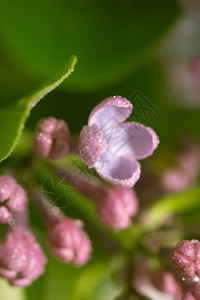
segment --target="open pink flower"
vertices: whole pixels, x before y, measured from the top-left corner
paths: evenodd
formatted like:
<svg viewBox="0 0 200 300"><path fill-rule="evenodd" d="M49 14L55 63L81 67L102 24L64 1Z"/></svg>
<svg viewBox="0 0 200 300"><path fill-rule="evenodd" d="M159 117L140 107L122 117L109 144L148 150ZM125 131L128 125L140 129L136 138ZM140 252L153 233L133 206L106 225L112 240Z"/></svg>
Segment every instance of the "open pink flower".
<svg viewBox="0 0 200 300"><path fill-rule="evenodd" d="M152 129L136 122L131 122L123 123L130 115L132 111L132 104L126 99L119 96L114 96L106 99L94 108L89 117L88 126L84 126L80 134L80 144L79 149L80 155L84 163L90 168L94 167L100 176L107 181L116 185L122 185L126 187L132 187L140 177L140 165L136 160L145 158L151 155L159 142L157 135Z"/></svg>

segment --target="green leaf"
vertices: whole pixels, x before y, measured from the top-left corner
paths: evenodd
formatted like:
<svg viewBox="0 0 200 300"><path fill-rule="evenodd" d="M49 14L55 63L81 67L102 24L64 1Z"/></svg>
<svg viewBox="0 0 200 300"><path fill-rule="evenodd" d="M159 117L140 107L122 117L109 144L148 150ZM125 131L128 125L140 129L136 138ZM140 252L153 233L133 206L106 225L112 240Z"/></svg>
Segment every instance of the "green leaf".
<svg viewBox="0 0 200 300"><path fill-rule="evenodd" d="M0 161L6 159L11 153L16 145L22 131L25 123L33 107L43 98L49 93L62 83L73 71L77 60L78 59L74 56L72 60L71 64L68 70L61 76L54 81L41 88L30 96L26 97L21 100L14 106L7 109L0 109L0 139L1 143L0 152Z"/></svg>
<svg viewBox="0 0 200 300"><path fill-rule="evenodd" d="M104 261L96 263L87 268L77 279L73 295L72 300L86 300L90 299L97 300L108 299L112 299L120 293L121 287L115 285L112 279L113 274L116 270L116 266L118 266L119 262L114 262L111 260L108 262L104 260Z"/></svg>
<svg viewBox="0 0 200 300"><path fill-rule="evenodd" d="M110 260L109 263L104 260L100 262L94 261L89 261L85 266L77 268L71 264L62 263L57 260L47 250L48 265L47 263L46 272L39 279L26 289L27 300L32 300L36 299L41 300L53 300L57 299L62 300L93 300L112 299L120 292L120 288L115 285L111 277L116 268L113 265L113 260ZM101 249L96 249L96 251L101 251Z"/></svg>
<svg viewBox="0 0 200 300"><path fill-rule="evenodd" d="M170 196L164 198L154 203L147 213L144 218L145 222L144 223L144 227L148 230L153 230L161 226L172 216L178 214L182 214L188 211L194 210L195 209L199 209L200 205L200 187L197 187L197 188L187 191L183 193Z"/></svg>
<svg viewBox="0 0 200 300"><path fill-rule="evenodd" d="M48 76L54 73L61 67L66 56L76 52L80 61L76 74L70 80L70 84L69 88L76 92L78 89L82 91L89 91L107 87L116 82L122 80L131 74L147 62L151 58L160 39L178 15L178 9L174 0L163 1L155 0L150 1L142 0L126 0L122 2L118 0L113 3L107 0L95 1L89 0L83 1L79 0L75 1L51 0L47 3L39 0L31 1L23 0L19 1L12 0L8 3L4 1L1 3L0 16L1 33L6 43L8 48L12 49L13 55L30 74L34 74L39 77Z"/></svg>

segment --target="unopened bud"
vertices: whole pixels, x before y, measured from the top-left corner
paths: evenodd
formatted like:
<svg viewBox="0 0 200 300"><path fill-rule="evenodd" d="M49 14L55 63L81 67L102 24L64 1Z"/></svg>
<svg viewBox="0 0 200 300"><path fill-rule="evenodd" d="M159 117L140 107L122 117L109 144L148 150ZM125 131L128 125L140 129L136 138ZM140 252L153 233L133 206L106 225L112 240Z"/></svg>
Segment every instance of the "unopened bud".
<svg viewBox="0 0 200 300"><path fill-rule="evenodd" d="M97 201L97 211L98 215L102 222L103 222L109 227L117 230L121 230L126 228L131 225L131 218L137 213L138 209L138 203L137 198L133 190L131 189L119 187L112 187L114 188L109 188L104 192L102 197L99 197Z"/></svg>
<svg viewBox="0 0 200 300"><path fill-rule="evenodd" d="M8 176L0 176L0 205L1 203L0 210L0 222L2 223L6 223L12 218L13 214L13 213L22 212L25 210L27 199L26 193L23 188L19 185L17 183L12 177Z"/></svg>
<svg viewBox="0 0 200 300"><path fill-rule="evenodd" d="M182 281L186 286L199 286L200 282L200 242L196 240L191 240L193 241L183 241L180 243L171 251L170 256L170 262L176 273Z"/></svg>
<svg viewBox="0 0 200 300"><path fill-rule="evenodd" d="M60 158L66 154L69 150L69 145L68 141L69 137L69 130L67 125L65 121L61 120L58 120L54 118L50 117L51 118L43 119L37 124L36 129L36 133L33 144L33 148L36 155L40 157L56 159Z"/></svg>
<svg viewBox="0 0 200 300"><path fill-rule="evenodd" d="M24 287L28 286L44 272L45 265L46 263L46 259L40 247L33 236L29 233L25 233L14 231L7 235L5 240L0 244L0 276L7 279L11 285L15 286Z"/></svg>
<svg viewBox="0 0 200 300"><path fill-rule="evenodd" d="M79 266L83 265L87 262L90 257L91 251L91 244L89 239L85 232L79 227L73 219L69 218L65 218L55 224L49 228L48 236L48 240L52 251L56 257L60 260L64 262L71 262L76 265Z"/></svg>

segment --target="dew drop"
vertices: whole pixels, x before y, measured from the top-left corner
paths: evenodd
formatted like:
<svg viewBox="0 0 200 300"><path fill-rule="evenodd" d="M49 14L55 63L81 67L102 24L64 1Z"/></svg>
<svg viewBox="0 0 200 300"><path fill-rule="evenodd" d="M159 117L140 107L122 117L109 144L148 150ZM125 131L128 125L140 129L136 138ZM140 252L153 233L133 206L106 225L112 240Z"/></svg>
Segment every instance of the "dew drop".
<svg viewBox="0 0 200 300"><path fill-rule="evenodd" d="M195 282L199 282L200 278L197 276L195 276L193 280Z"/></svg>
<svg viewBox="0 0 200 300"><path fill-rule="evenodd" d="M8 221L8 223L10 226L14 226L15 224L15 219L14 218L10 218Z"/></svg>

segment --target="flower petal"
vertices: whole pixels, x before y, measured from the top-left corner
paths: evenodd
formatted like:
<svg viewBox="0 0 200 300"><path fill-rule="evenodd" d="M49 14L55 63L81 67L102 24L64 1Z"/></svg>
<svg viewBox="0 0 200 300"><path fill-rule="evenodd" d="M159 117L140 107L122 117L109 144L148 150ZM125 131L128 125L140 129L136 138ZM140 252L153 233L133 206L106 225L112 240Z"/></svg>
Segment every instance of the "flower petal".
<svg viewBox="0 0 200 300"><path fill-rule="evenodd" d="M121 125L106 137L108 143L108 147L107 151L111 153L114 160L118 157L124 156L133 159L142 159L147 157L151 155L157 146L158 146L159 140L155 132L150 128L138 123L132 122L128 122L130 123L125 123Z"/></svg>
<svg viewBox="0 0 200 300"><path fill-rule="evenodd" d="M21 287L23 287L21 288L26 287L31 284L32 280L32 278L26 277L21 277L23 278L19 278L11 279L9 282L11 286Z"/></svg>
<svg viewBox="0 0 200 300"><path fill-rule="evenodd" d="M140 176L141 171L140 169L140 165L137 161L129 159L128 157L119 157L115 159L111 158L107 151L106 151L96 163L95 168L97 172L103 179L112 184L127 187L132 187L136 183Z"/></svg>
<svg viewBox="0 0 200 300"><path fill-rule="evenodd" d="M84 126L80 134L79 151L81 157L83 162L90 168L92 168L101 155L104 153L107 147L107 143L97 125L95 124L94 124L90 126Z"/></svg>
<svg viewBox="0 0 200 300"><path fill-rule="evenodd" d="M107 98L103 101L93 109L89 117L89 120L88 125L97 124L100 130L103 134L112 128L114 128L124 121L128 118L132 111L132 104L125 98L120 97L122 96L115 96Z"/></svg>

